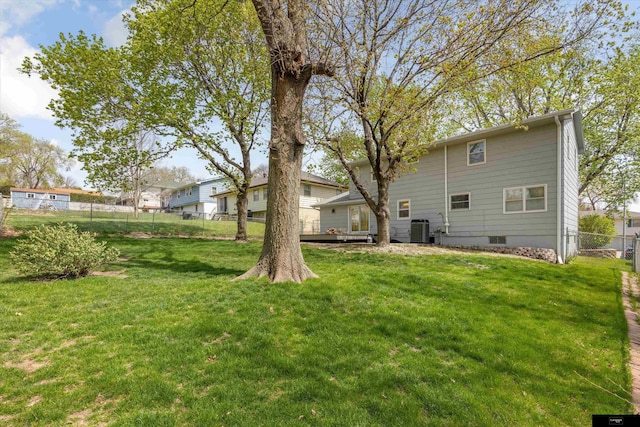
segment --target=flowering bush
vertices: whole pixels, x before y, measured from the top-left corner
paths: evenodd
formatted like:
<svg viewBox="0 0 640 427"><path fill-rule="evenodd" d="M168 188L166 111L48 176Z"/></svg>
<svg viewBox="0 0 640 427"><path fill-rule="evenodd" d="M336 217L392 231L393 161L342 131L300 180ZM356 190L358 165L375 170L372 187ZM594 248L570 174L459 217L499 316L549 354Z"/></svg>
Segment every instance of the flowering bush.
<svg viewBox="0 0 640 427"><path fill-rule="evenodd" d="M70 224L61 224L53 226L41 226L27 232L25 239L18 242L10 255L12 260L21 272L41 277L53 278L74 277L83 277L99 266L117 259L119 252L117 248L107 247L106 242L96 242L94 237L91 233L78 231L77 226Z"/></svg>

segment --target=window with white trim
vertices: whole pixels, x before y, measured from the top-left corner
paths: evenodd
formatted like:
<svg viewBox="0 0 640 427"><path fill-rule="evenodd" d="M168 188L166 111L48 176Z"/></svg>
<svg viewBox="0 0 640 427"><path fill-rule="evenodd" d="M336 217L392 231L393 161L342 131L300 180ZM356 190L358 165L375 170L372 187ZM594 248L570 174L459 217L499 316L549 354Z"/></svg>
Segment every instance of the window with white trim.
<svg viewBox="0 0 640 427"><path fill-rule="evenodd" d="M263 190L263 199L266 200L268 199L268 187L264 187Z"/></svg>
<svg viewBox="0 0 640 427"><path fill-rule="evenodd" d="M410 200L408 199L406 200L399 200L397 203L397 219L400 220L405 220L410 219L411 215L410 208Z"/></svg>
<svg viewBox="0 0 640 427"><path fill-rule="evenodd" d="M211 195L213 195L217 194L217 187L211 187Z"/></svg>
<svg viewBox="0 0 640 427"><path fill-rule="evenodd" d="M26 198L35 198L35 194L33 193L27 193L26 196Z"/></svg>
<svg viewBox="0 0 640 427"><path fill-rule="evenodd" d="M477 165L486 163L486 141L484 140L479 141L469 142L467 145L467 166Z"/></svg>
<svg viewBox="0 0 640 427"><path fill-rule="evenodd" d="M631 228L639 228L640 226L640 219L628 219L627 226Z"/></svg>
<svg viewBox="0 0 640 427"><path fill-rule="evenodd" d="M303 184L303 195L309 197L307 196L311 196L311 184Z"/></svg>
<svg viewBox="0 0 640 427"><path fill-rule="evenodd" d="M56 198L57 198L55 194L50 194L49 197L50 200L56 200Z"/></svg>
<svg viewBox="0 0 640 427"><path fill-rule="evenodd" d="M450 196L450 210L470 210L470 193L466 193L452 194Z"/></svg>
<svg viewBox="0 0 640 427"><path fill-rule="evenodd" d="M259 201L259 192L258 190L254 190L253 193L253 201Z"/></svg>
<svg viewBox="0 0 640 427"><path fill-rule="evenodd" d="M534 186L529 186L505 188L503 190L503 211L505 214L516 213L539 212L545 212L547 209L547 185L536 185Z"/></svg>

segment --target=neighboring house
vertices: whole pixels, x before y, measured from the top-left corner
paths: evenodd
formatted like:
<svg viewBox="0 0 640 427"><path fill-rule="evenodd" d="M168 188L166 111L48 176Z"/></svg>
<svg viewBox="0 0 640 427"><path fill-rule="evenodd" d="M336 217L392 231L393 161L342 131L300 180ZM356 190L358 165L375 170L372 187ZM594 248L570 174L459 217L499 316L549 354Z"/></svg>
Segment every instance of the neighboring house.
<svg viewBox="0 0 640 427"><path fill-rule="evenodd" d="M555 251L560 262L577 253L578 207L578 155L584 152L581 113L577 110L570 109L526 119L521 126L504 125L436 141L428 153L413 165L415 170L404 174L390 184L389 195L391 240L401 242L432 242L447 245L490 246L548 248ZM321 232L336 229L349 233L376 234L376 219L352 183L349 194L338 196L319 205L321 212ZM361 179L368 182L367 188L375 195L376 189L367 160L353 163L360 168Z"/></svg>
<svg viewBox="0 0 640 427"><path fill-rule="evenodd" d="M169 182L161 182L147 185L141 193L138 208L144 211L164 211L169 209L169 202L172 192L181 185L170 180ZM126 206L134 206L133 198L130 193L124 193L115 204Z"/></svg>
<svg viewBox="0 0 640 427"><path fill-rule="evenodd" d="M638 234L640 234L640 212L628 211L626 213L626 228L621 214L617 213L613 214L614 223L616 232L615 235L619 237L614 239L607 247L621 251L624 242L622 237L624 236L626 230L626 245L628 249L631 245L632 239ZM608 216L604 210L597 210L585 209L580 211L580 217L595 214L602 216Z"/></svg>
<svg viewBox="0 0 640 427"><path fill-rule="evenodd" d="M168 203L169 208L174 211L185 212L201 217L203 214L206 219L211 219L218 211L218 204L215 198L211 199L215 194L226 189L228 179L218 177L192 183L175 188L171 193Z"/></svg>
<svg viewBox="0 0 640 427"><path fill-rule="evenodd" d="M319 232L319 226L320 214L318 209L312 206L346 191L346 187L338 183L306 172L301 173L299 208L300 233L306 233ZM252 180L248 195L248 204L249 216L255 220L264 220L266 216L268 193L268 180L266 176L251 179ZM218 212L233 215L237 214L236 202L237 198L233 191L224 191L215 195L218 205Z"/></svg>
<svg viewBox="0 0 640 427"><path fill-rule="evenodd" d="M11 204L19 209L29 209L36 210L40 209L57 210L69 210L70 195L68 190L58 189L34 189L18 188L10 187L11 200Z"/></svg>
<svg viewBox="0 0 640 427"><path fill-rule="evenodd" d="M628 211L627 213L627 217L626 232L627 236L635 236L636 234L640 234L640 212L636 212ZM615 224L617 233L623 234L622 219L616 219Z"/></svg>

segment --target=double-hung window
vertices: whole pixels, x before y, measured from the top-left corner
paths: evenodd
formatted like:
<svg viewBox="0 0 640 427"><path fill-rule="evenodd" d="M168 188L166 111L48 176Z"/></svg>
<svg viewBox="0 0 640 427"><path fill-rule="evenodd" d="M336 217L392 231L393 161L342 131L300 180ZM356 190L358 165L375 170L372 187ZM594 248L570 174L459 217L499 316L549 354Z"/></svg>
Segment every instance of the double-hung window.
<svg viewBox="0 0 640 427"><path fill-rule="evenodd" d="M253 193L253 201L259 201L259 190L254 190Z"/></svg>
<svg viewBox="0 0 640 427"><path fill-rule="evenodd" d="M400 220L405 220L410 219L411 215L410 208L410 200L400 200L398 201L397 210L397 219Z"/></svg>
<svg viewBox="0 0 640 427"><path fill-rule="evenodd" d="M547 185L536 185L534 186L529 186L505 188L503 191L503 211L505 214L516 213L539 212L543 212L547 210Z"/></svg>
<svg viewBox="0 0 640 427"><path fill-rule="evenodd" d="M303 184L303 192L304 196L311 196L311 185L309 184Z"/></svg>
<svg viewBox="0 0 640 427"><path fill-rule="evenodd" d="M474 165L478 165L486 163L486 141L484 140L479 141L469 142L467 145L467 165L470 166Z"/></svg>

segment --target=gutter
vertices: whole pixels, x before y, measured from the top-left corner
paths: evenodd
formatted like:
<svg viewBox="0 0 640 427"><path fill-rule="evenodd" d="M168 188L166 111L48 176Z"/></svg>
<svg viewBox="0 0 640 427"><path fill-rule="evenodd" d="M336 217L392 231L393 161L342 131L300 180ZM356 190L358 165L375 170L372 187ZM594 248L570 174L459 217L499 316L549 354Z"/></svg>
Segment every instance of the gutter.
<svg viewBox="0 0 640 427"><path fill-rule="evenodd" d="M557 128L557 208L557 218L556 241L557 264L563 264L562 243L561 232L562 234L562 193L561 195L562 187L562 124L557 115L554 117Z"/></svg>

